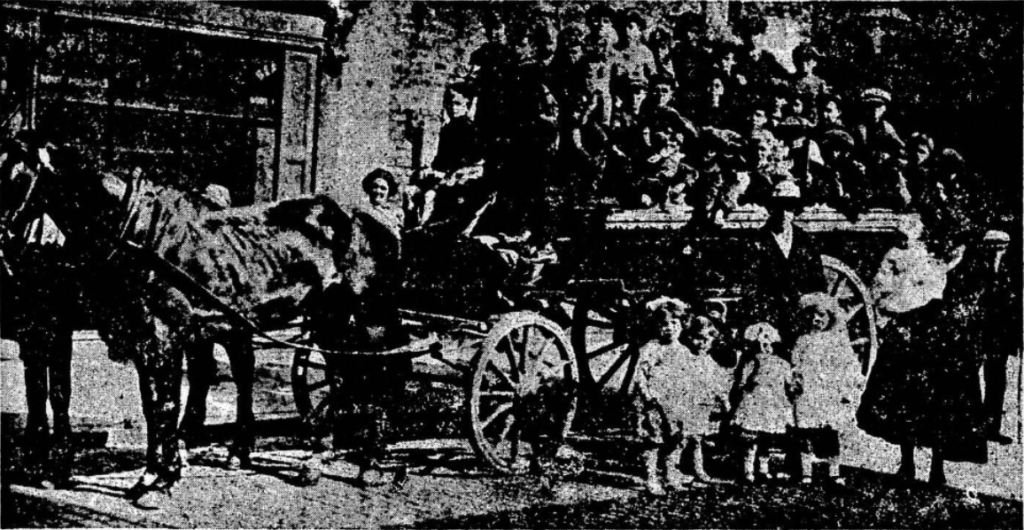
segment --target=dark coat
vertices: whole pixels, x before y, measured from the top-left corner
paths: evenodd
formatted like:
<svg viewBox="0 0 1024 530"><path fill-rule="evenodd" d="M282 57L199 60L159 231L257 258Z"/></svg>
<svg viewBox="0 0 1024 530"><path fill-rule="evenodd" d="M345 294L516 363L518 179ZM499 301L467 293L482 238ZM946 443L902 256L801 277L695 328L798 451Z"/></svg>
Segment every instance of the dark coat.
<svg viewBox="0 0 1024 530"><path fill-rule="evenodd" d="M985 418L982 406L979 372L980 364L968 337L961 333L963 326L957 324L953 304L946 300L934 300L922 307L896 316L879 332L879 354L868 380L857 416L859 426L865 432L894 444L909 444L941 450L942 459L983 463L987 461L987 452L983 432Z"/></svg>
<svg viewBox="0 0 1024 530"><path fill-rule="evenodd" d="M759 322L768 322L778 329L784 346L791 345L796 335L794 316L798 313L798 304L801 296L808 293L825 291L827 287L820 252L803 229L794 226L793 241L789 257L784 256L770 230L766 226L757 231L750 257L750 268L753 280L753 285L750 293L743 302L744 310L741 316L743 327Z"/></svg>

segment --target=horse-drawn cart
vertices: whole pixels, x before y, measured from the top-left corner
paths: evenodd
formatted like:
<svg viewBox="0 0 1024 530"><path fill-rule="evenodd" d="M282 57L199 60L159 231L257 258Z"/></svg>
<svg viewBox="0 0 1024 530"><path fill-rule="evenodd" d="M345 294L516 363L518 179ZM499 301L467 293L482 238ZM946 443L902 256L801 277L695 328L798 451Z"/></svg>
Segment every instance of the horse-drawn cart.
<svg viewBox="0 0 1024 530"><path fill-rule="evenodd" d="M536 390L537 378L560 378L583 391L565 395L569 401L557 418L549 418L566 434L572 429L578 400L602 393L627 393L638 362L639 349L645 341L644 305L660 295L677 293L680 284L689 284L688 295L729 309L741 300L751 280L744 262L751 234L766 221L764 215L736 213L729 216L722 230L712 235L684 231L687 218L654 212L620 212L601 216L583 238L563 238L559 251L562 261L551 274L557 283L526 293L523 310L475 318L399 308L403 324L415 340L397 349L374 352L351 352L356 355L415 357L414 371L423 375L463 386L469 440L480 458L499 472L515 473L526 469L525 460L533 449L522 437L524 422L537 420L522 413L527 394ZM877 213L865 215L855 224L832 212L807 212L796 223L815 236L830 255L822 256L822 267L828 282L828 292L847 313L851 344L868 367L877 350L875 316L862 275L872 274L886 250L899 242L900 215ZM300 348L296 351L291 375L296 406L307 424L321 424L330 419L331 392L337 389L339 373L329 353Z"/></svg>

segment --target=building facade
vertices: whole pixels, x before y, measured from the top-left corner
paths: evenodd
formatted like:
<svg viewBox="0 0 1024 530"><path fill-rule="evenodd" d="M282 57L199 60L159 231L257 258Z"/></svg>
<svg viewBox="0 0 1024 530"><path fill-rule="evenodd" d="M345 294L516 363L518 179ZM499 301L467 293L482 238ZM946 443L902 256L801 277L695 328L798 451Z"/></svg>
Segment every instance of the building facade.
<svg viewBox="0 0 1024 530"><path fill-rule="evenodd" d="M139 174L154 181L197 189L217 183L230 189L235 204L247 204L309 193L315 188L315 155L320 57L323 49L323 19L311 16L205 2L62 2L7 3L0 7L5 42L0 49L3 82L0 115L8 132L28 127L39 130L59 144L78 151L84 163L97 169Z"/></svg>

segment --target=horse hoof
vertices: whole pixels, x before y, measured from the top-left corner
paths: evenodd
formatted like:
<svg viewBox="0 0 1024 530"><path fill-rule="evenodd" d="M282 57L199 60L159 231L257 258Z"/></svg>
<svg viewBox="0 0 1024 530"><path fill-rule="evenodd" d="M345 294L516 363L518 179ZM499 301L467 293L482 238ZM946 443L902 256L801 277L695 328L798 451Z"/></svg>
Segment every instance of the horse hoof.
<svg viewBox="0 0 1024 530"><path fill-rule="evenodd" d="M170 489L161 489L159 490L150 490L145 492L140 496L132 501L133 505L141 509L150 510L160 510L166 507L171 501L172 497Z"/></svg>
<svg viewBox="0 0 1024 530"><path fill-rule="evenodd" d="M231 454L227 463L227 469L234 471L251 468L251 457L248 455Z"/></svg>
<svg viewBox="0 0 1024 530"><path fill-rule="evenodd" d="M319 481L322 476L323 472L319 465L314 465L306 464L300 469L298 477L298 485L306 487L315 486Z"/></svg>

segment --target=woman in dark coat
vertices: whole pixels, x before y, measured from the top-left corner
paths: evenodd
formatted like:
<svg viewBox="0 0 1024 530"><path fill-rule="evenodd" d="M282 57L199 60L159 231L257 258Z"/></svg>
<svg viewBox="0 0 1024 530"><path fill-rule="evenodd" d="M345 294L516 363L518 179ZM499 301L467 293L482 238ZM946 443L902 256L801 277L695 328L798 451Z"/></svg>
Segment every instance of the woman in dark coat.
<svg viewBox="0 0 1024 530"><path fill-rule="evenodd" d="M911 481L915 477L914 452L915 447L932 448L931 484L945 485L944 464L946 460L979 463L987 462L979 371L981 361L974 332L970 280L972 265L959 251L947 262L933 257L918 239L921 229L918 225L907 231L908 241L904 248L894 248L886 256L873 285L879 316L879 354L869 377L858 413L858 424L865 432L901 447L900 476Z"/></svg>

